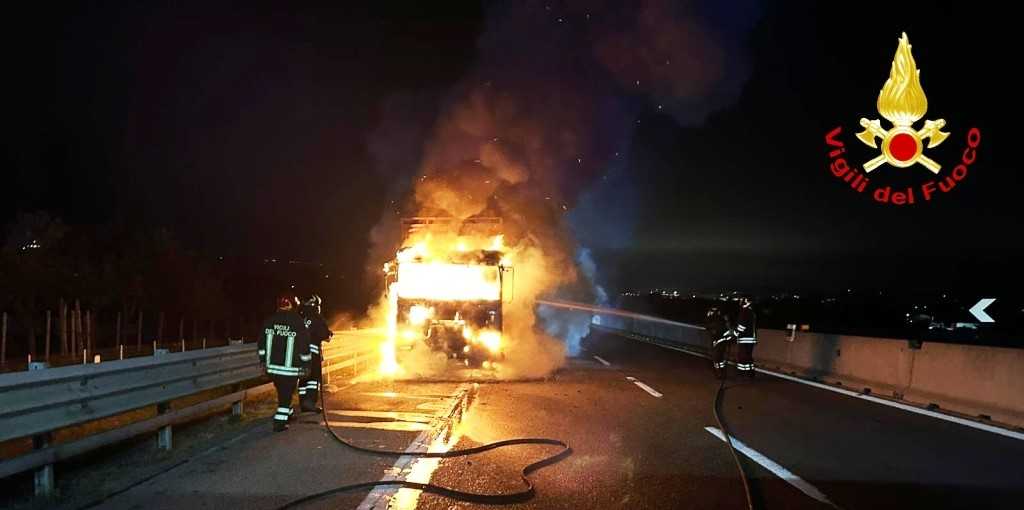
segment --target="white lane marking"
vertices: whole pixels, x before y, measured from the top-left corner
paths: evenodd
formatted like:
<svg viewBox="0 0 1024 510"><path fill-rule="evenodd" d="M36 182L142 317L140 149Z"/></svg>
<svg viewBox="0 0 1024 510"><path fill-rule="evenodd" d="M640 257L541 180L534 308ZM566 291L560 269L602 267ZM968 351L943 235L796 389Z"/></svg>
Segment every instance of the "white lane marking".
<svg viewBox="0 0 1024 510"><path fill-rule="evenodd" d="M600 357L596 355L593 355L594 358L605 366L610 366L611 364L607 361Z"/></svg>
<svg viewBox="0 0 1024 510"><path fill-rule="evenodd" d="M648 393L657 398L662 398L663 394L642 382L633 377L627 377L627 380L633 383Z"/></svg>
<svg viewBox="0 0 1024 510"><path fill-rule="evenodd" d="M1019 432L950 415L880 398L833 386L804 379L773 371L755 367L755 371L814 387L873 402L879 404L930 417L963 425L972 428L1019 440L1024 440L1024 433ZM653 345L710 360L710 356L688 350L653 342L645 342ZM729 365L736 365L732 361Z"/></svg>
<svg viewBox="0 0 1024 510"><path fill-rule="evenodd" d="M733 436L729 436L735 449L763 467L767 469L799 490L814 499L834 507L835 505L822 493L815 487L801 478L757 451L752 449ZM714 427L706 427L704 429L724 442L726 438L722 431Z"/></svg>
<svg viewBox="0 0 1024 510"><path fill-rule="evenodd" d="M357 508L357 510L372 510L379 507L377 505L382 503L386 507L390 499L398 489L391 486L378 486L371 491ZM392 480L403 479L402 474L408 472L408 468L414 459L412 456L401 456L392 467L385 471L385 475L381 480ZM426 451L428 438L431 433L431 430L423 430L416 438L405 451L410 453Z"/></svg>
<svg viewBox="0 0 1024 510"><path fill-rule="evenodd" d="M759 368L755 368L756 371L784 379L826 390L892 407L906 411L939 419L1019 440L1024 440L1024 433L1014 431L962 418L885 399L817 382L806 380L793 376Z"/></svg>
<svg viewBox="0 0 1024 510"><path fill-rule="evenodd" d="M331 410L327 413L333 416L342 416L372 418L386 419L394 421L408 421L425 423L429 423L435 418L433 414L423 413L405 412L383 411L336 410Z"/></svg>
<svg viewBox="0 0 1024 510"><path fill-rule="evenodd" d="M347 428L358 428L370 430L399 431L408 432L423 431L427 431L431 430L431 425L427 423L423 423L406 421L386 421L364 422L357 422L328 420L330 427Z"/></svg>
<svg viewBox="0 0 1024 510"><path fill-rule="evenodd" d="M429 462L441 459L424 459L410 455L406 455L398 458L392 467L387 469L381 480L407 480L428 483L439 462ZM371 491L357 508L357 510L385 510L389 508L392 501L397 500L402 504L402 508L415 508L420 491L392 486L377 486ZM447 451L455 442L445 445L439 441L440 435L431 440L431 436L436 435L438 431L432 428L421 432L408 447L404 452L411 453L430 451ZM468 390L468 385L459 386L449 397L454 399L462 392ZM412 507L408 506L409 495L413 496L412 501ZM452 434L453 439L457 434Z"/></svg>

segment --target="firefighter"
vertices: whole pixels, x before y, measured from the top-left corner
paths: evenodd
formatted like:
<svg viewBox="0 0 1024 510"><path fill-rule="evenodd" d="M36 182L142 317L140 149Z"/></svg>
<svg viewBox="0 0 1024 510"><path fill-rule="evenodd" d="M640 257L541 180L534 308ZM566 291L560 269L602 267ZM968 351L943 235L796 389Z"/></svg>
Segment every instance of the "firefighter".
<svg viewBox="0 0 1024 510"><path fill-rule="evenodd" d="M312 295L303 303L300 312L304 319L304 323L309 335L309 344L308 348L311 355L309 374L299 381L299 390L301 412L323 412L317 404L322 368L322 341L330 341L333 334L321 314L322 299L317 295Z"/></svg>
<svg viewBox="0 0 1024 510"><path fill-rule="evenodd" d="M756 336L756 315L752 307L752 300L748 297L741 298L741 307L737 315L736 324L733 330L737 343L738 350L737 359L737 368L741 373L753 378L755 373L755 365L753 359L753 350L757 343Z"/></svg>
<svg viewBox="0 0 1024 510"><path fill-rule="evenodd" d="M291 401L298 381L308 369L308 364L311 358L309 351L309 334L303 319L298 312L298 299L289 293L279 297L277 304L277 311L264 321L264 335L258 350L261 361L274 384L278 398L278 405L273 421L274 432L286 431L292 415Z"/></svg>
<svg viewBox="0 0 1024 510"><path fill-rule="evenodd" d="M712 340L712 354L713 368L718 378L724 378L726 371L726 353L728 346L728 342L732 340L731 332L728 317L717 307L713 307L708 310L707 315L706 328Z"/></svg>

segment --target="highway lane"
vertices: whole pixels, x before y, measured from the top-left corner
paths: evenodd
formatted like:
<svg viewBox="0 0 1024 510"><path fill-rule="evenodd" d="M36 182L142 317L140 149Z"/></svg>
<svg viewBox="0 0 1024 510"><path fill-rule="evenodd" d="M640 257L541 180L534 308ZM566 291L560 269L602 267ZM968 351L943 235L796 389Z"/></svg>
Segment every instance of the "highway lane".
<svg viewBox="0 0 1024 510"><path fill-rule="evenodd" d="M242 435L230 439L223 447L197 456L175 468L108 499L96 507L104 509L212 509L245 508L251 510L275 508L292 500L341 485L378 480L395 472L396 458L354 451L335 442L322 426L320 414L300 414L292 423L290 430L280 433L272 432L269 418ZM438 416L452 405L452 396L461 385L456 383L435 383L367 382L339 388L328 394L328 418L339 435L361 446L403 451L425 431L432 430ZM360 490L328 497L306 505L302 508L358 508L368 497L370 490Z"/></svg>
<svg viewBox="0 0 1024 510"><path fill-rule="evenodd" d="M566 440L575 451L568 459L535 473L538 497L513 508L745 508L745 501L732 456L715 431L712 403L718 386L705 359L609 334L594 333L584 341L585 351L548 379L529 381L481 383L466 421L456 429L455 449L513 437L543 436ZM1024 458L1024 442L761 374L753 381L730 379L722 411L730 432L748 449L742 457L759 508L878 508L1018 508L1024 487L1018 459ZM105 502L100 508L272 508L294 498L348 483L376 480L397 472L394 458L358 453L336 444L316 422L318 417L304 414L287 434L271 434L269 423ZM337 388L329 398L330 419L340 434L365 445L403 450L426 429L436 426L436 414L446 409L450 395L465 382L427 382L365 383ZM521 489L518 472L522 467L557 450L551 447L519 446L441 462L415 461L405 467L421 480L480 493L507 493ZM325 498L302 508L385 508L393 491L371 502L367 490ZM404 489L390 508L452 509L476 506Z"/></svg>
<svg viewBox="0 0 1024 510"><path fill-rule="evenodd" d="M1024 455L1024 441L1014 439L758 373L754 381L737 378L735 372L724 399L723 412L733 435L814 485L842 508L917 507L944 508L1019 508L1024 494L1024 473L1014 467ZM641 370L661 392L682 398L700 384L715 385L708 376L708 360L680 353L672 359L664 356L665 349L647 344L625 344L610 334L596 337L590 348L609 359L621 360L624 371Z"/></svg>
<svg viewBox="0 0 1024 510"><path fill-rule="evenodd" d="M711 406L718 386L705 359L607 334L594 334L585 341L585 354L547 380L481 385L477 404L466 421L458 448L510 437L541 435L567 440L576 452L567 460L536 473L538 496L519 508L744 508L742 489L726 444L705 428L716 427ZM763 464L742 457L759 508L897 508L1019 508L1024 487L1019 458L1024 458L1024 441L1013 439L761 374L754 381L730 380L722 408L727 427ZM523 447L462 459L444 460L433 476L434 483L482 492L506 492L518 489L518 469L546 454L542 447ZM420 508L440 509L473 507L431 495L422 495ZM779 474L800 480L784 481Z"/></svg>
<svg viewBox="0 0 1024 510"><path fill-rule="evenodd" d="M703 429L714 424L712 409L714 390L706 384L689 390L686 398L672 402L654 396L626 379L626 373L615 364L607 368L596 360L578 359L548 380L481 385L477 403L464 424L461 448L510 437L543 436L565 439L575 449L571 458L534 474L538 495L534 500L511 508L744 508L745 501L734 463L724 444ZM519 488L518 469L552 451L541 447L526 447L493 452L471 458L444 460L432 482L479 492L509 492ZM780 480L769 480L763 490L786 508L827 508ZM452 501L424 494L419 508L448 509ZM663 388L636 371L633 376L660 392ZM768 479L773 475L758 467L753 468L754 475ZM659 364L662 360L655 355L651 360ZM473 507L459 503L456 508Z"/></svg>

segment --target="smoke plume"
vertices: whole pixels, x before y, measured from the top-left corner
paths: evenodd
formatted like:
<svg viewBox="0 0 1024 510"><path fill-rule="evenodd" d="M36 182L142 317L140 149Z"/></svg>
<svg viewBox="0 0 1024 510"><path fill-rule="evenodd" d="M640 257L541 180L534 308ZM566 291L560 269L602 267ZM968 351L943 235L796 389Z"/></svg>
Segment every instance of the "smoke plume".
<svg viewBox="0 0 1024 510"><path fill-rule="evenodd" d="M508 377L542 377L562 364L568 346L576 345L581 328L548 324L547 331L577 338L556 339L537 324L536 298L554 296L591 301L606 300L592 256L576 239L600 243L600 237L588 233L596 225L614 225L629 232L630 212L602 218L598 201L616 200L617 193L630 198L627 154L632 132L640 116L658 112L673 116L681 123L695 123L736 96L746 69L738 39L754 19L747 4L736 5L740 15L718 6L652 0L637 2L514 2L491 10L478 45L478 64L445 98L424 145L416 176L398 208L407 214L467 218L476 215L501 216L515 267L515 300L504 309L509 362L501 368ZM397 247L397 212L390 209L374 237L377 253L393 255ZM607 188L609 181L627 185L610 194ZM380 164L393 166L390 150ZM386 257L372 262L376 273Z"/></svg>

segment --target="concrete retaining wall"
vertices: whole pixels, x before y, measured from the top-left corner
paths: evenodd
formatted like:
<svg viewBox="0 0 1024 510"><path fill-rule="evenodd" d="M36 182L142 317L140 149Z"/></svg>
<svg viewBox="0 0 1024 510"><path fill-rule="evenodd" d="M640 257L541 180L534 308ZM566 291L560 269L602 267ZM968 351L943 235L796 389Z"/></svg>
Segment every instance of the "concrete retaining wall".
<svg viewBox="0 0 1024 510"><path fill-rule="evenodd" d="M787 331L762 329L757 332L759 341L754 358L762 366L845 386L852 390L865 391L922 405L933 405L945 410L977 417L982 415L994 421L1024 428L1024 350L991 347L924 342L920 348L913 348L909 341L903 340L798 332L791 338Z"/></svg>

